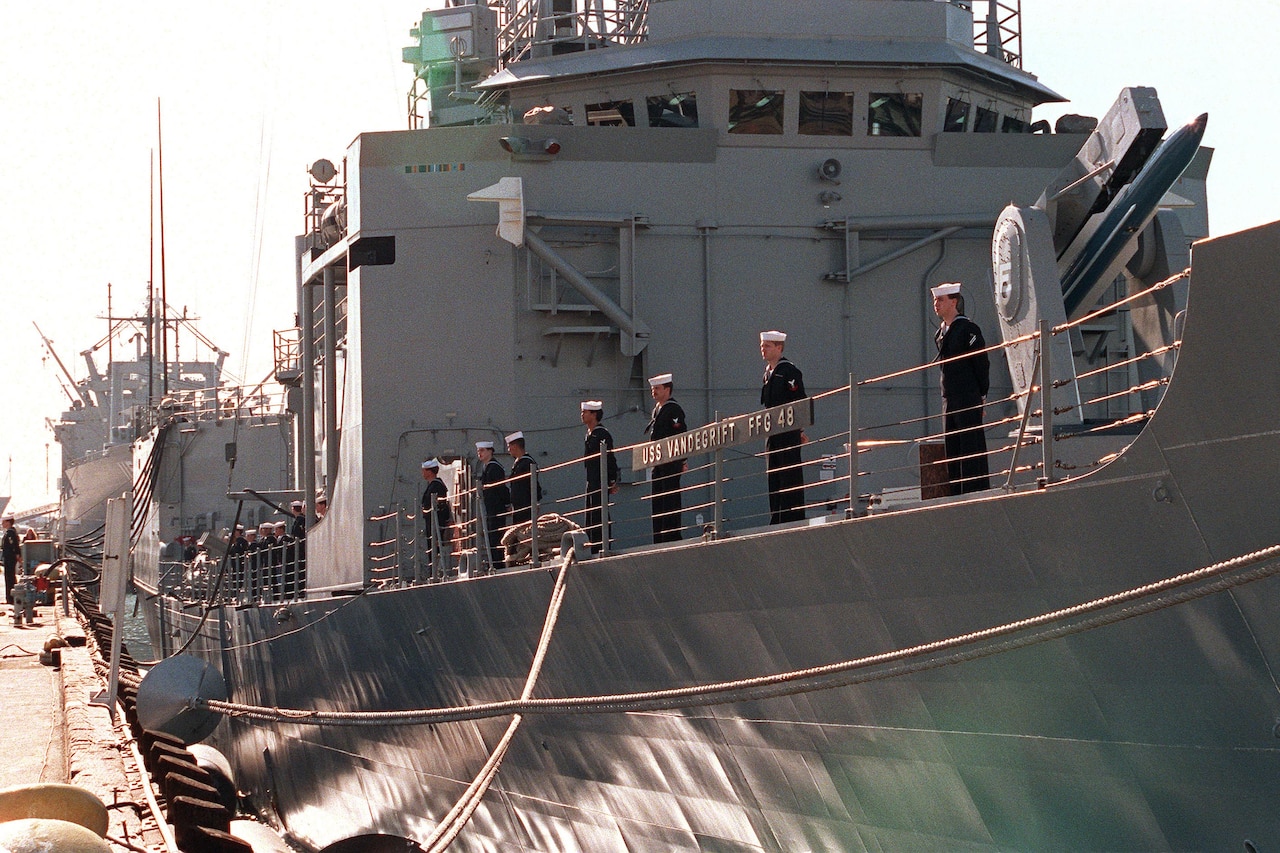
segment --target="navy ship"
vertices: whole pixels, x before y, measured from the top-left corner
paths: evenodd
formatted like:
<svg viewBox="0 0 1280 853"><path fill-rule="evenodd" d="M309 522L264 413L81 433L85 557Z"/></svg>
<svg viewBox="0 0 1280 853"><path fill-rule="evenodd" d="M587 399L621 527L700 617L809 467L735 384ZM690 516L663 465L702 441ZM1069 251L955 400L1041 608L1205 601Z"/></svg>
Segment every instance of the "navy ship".
<svg viewBox="0 0 1280 853"><path fill-rule="evenodd" d="M276 584L271 562L224 560L213 583L176 582L146 546L133 563L158 653L198 664L200 683L161 724L222 752L246 808L306 850L388 835L427 851L1265 849L1280 845L1275 619L1280 522L1266 500L1280 480L1280 372L1271 343L1280 312L1269 292L1280 247L1280 223L1207 239L1205 115L1170 129L1153 88L1125 87L1100 120L1077 116L1047 128L1032 110L1062 98L1022 67L1017 4L930 0L510 2L430 9L414 30L410 130L360 134L340 161L313 165L298 256L298 345L277 362L297 423L292 492L311 504L304 567ZM931 288L955 282L991 345L991 383L983 406L990 488L967 492L948 472ZM520 433L538 467L537 527L569 531L551 550L492 557L475 448ZM586 546L583 429L587 401L614 437L621 470L599 553ZM801 520L769 525L764 439L803 428ZM785 353L803 372L805 398L761 412L759 334L785 331ZM684 461L679 542L651 543L649 471L654 460ZM691 428L679 447L647 441L651 377L668 373ZM421 503L425 476L448 484L446 524Z"/></svg>
<svg viewBox="0 0 1280 853"><path fill-rule="evenodd" d="M106 334L82 353L86 374L77 376L41 332L46 349L61 373L59 381L70 402L51 427L62 457L58 505L44 508L56 517L54 523L64 556L93 563L101 562L108 501L130 495L136 509L134 545L153 557L162 549L170 572L180 572L182 553L204 533L227 526L238 504L226 494L252 485L270 494L287 494L292 425L280 388L274 384L240 385L223 372L227 354L200 331L195 318L150 298L137 314L113 314L109 294ZM255 504L243 517L250 524L272 512Z"/></svg>

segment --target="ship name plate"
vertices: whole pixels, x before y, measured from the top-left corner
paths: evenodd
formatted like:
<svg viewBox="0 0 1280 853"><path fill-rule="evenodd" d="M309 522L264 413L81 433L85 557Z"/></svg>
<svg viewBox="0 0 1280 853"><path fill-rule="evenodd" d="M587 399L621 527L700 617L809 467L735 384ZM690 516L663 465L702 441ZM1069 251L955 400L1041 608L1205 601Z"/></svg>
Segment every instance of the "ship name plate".
<svg viewBox="0 0 1280 853"><path fill-rule="evenodd" d="M632 471L639 471L696 454L712 452L813 426L813 406L812 397L800 400L763 410L720 420L694 429L658 440L636 445L632 448Z"/></svg>

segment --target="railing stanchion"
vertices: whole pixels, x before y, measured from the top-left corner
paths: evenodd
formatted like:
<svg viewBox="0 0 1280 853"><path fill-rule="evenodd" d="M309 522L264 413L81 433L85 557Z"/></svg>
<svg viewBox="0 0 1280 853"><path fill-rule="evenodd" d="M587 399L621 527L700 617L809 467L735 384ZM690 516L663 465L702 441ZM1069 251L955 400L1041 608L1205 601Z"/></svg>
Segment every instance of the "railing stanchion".
<svg viewBox="0 0 1280 853"><path fill-rule="evenodd" d="M717 449L714 454L713 485L713 528L716 539L721 538L723 533L723 450ZM714 422L719 422L721 413L717 410L714 415Z"/></svg>
<svg viewBox="0 0 1280 853"><path fill-rule="evenodd" d="M443 551L441 539L442 532L440 528L437 510L438 499L431 501L428 511L429 515L428 521L430 528L429 556L431 569L431 579L436 582L444 579L443 567L440 562L440 556Z"/></svg>
<svg viewBox="0 0 1280 853"><path fill-rule="evenodd" d="M858 422L858 389L853 372L848 375L849 383L849 398L848 403L849 425L848 455L849 497L849 504L846 514L847 519L859 516L857 504L859 497L857 488L858 474L857 444Z"/></svg>
<svg viewBox="0 0 1280 853"><path fill-rule="evenodd" d="M1040 369L1042 416L1043 481L1045 485L1055 482L1054 469L1054 415L1052 401L1051 339L1052 333L1048 320L1041 319L1039 323L1041 345L1040 350Z"/></svg>
<svg viewBox="0 0 1280 853"><path fill-rule="evenodd" d="M419 543L420 536L416 524L412 527L413 533L412 561L414 581L418 583L425 581L423 569L423 557L422 550ZM411 517L406 514L405 520L409 521Z"/></svg>
<svg viewBox="0 0 1280 853"><path fill-rule="evenodd" d="M531 527L530 531L531 539L531 566L538 569L540 561L538 542L539 491L538 467L536 463L531 460L530 471L530 495Z"/></svg>
<svg viewBox="0 0 1280 853"><path fill-rule="evenodd" d="M607 556L609 552L609 531L610 527L608 465L607 466L609 448L601 441L599 458L600 474L599 509L600 521L600 539L601 545L600 556Z"/></svg>
<svg viewBox="0 0 1280 853"><path fill-rule="evenodd" d="M478 479L475 482L475 505L477 509L475 514L476 522L477 556L481 558L482 574L491 574L495 568L493 564L489 540L489 528L487 511L484 500L483 490L484 486L482 481Z"/></svg>
<svg viewBox="0 0 1280 853"><path fill-rule="evenodd" d="M402 521L402 504L397 503L391 508L395 515L394 533L395 537L395 561L397 578L403 585L408 579L407 568L404 564L402 546L403 542ZM295 562L297 552L295 547Z"/></svg>

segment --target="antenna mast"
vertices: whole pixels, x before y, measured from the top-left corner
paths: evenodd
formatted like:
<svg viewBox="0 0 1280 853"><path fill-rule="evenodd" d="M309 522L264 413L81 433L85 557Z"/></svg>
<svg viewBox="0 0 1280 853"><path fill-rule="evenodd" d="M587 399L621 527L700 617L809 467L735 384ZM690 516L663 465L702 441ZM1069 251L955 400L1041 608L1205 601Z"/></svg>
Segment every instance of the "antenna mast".
<svg viewBox="0 0 1280 853"><path fill-rule="evenodd" d="M161 360L162 378L161 391L162 397L167 397L169 392L167 301L167 287L165 257L165 234L163 172L163 154L161 108L160 98L157 98L157 115L158 189L160 232L160 283L161 295L160 302L161 320L159 328L161 340Z"/></svg>
<svg viewBox="0 0 1280 853"><path fill-rule="evenodd" d="M146 343L148 356L147 375L147 401L149 410L154 404L154 363L155 359L154 340L155 323L154 310L154 295L155 279L154 275L155 247L155 152L153 148L149 153L149 262L146 309Z"/></svg>

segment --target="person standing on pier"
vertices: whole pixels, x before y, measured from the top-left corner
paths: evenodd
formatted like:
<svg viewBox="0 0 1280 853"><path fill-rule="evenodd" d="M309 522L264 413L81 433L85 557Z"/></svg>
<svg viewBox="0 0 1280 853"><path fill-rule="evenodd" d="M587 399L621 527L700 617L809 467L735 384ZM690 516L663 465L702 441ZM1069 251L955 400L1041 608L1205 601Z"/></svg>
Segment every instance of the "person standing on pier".
<svg viewBox="0 0 1280 853"><path fill-rule="evenodd" d="M600 424L603 417L603 403L599 401L583 401L581 405L580 419L587 430L584 443L584 463L586 474L586 512L585 525L592 552L599 553L609 534L603 527L601 510L604 500L601 478L601 455L605 453L607 470L607 487L610 495L618 492L618 466L613 452L614 440L609 431Z"/></svg>
<svg viewBox="0 0 1280 853"><path fill-rule="evenodd" d="M14 604L14 588L17 582L16 568L20 556L21 544L15 526L15 517L11 514L6 514L0 524L3 529L3 533L0 537L0 559L3 565L7 604Z"/></svg>
<svg viewBox="0 0 1280 853"><path fill-rule="evenodd" d="M489 566L496 568L505 564L501 543L502 529L501 516L506 512L510 502L510 491L506 481L506 474L502 467L494 458L494 443L490 441L479 441L475 445L481 468L479 479L482 495L482 501L489 553Z"/></svg>
<svg viewBox="0 0 1280 853"><path fill-rule="evenodd" d="M680 490L680 478L686 467L684 459L654 465L651 476L651 506L653 543L680 541L682 500ZM655 402L650 421L645 430L651 440L658 440L688 431L683 409L673 398L673 375L667 372L650 378L651 395Z"/></svg>
<svg viewBox="0 0 1280 853"><path fill-rule="evenodd" d="M801 445L807 441L802 429L769 436L766 441L766 458L770 511L770 525L804 520L804 479L802 467ZM806 395L801 370L783 355L787 334L777 330L760 332L760 353L766 364L763 380L760 403L766 409L803 399Z"/></svg>
<svg viewBox="0 0 1280 853"><path fill-rule="evenodd" d="M950 282L931 288L934 311L942 322L935 336L940 365L945 427L944 443L952 495L986 490L990 488L985 434L983 428L983 409L989 388L989 361L981 328L965 316L961 282Z"/></svg>
<svg viewBox="0 0 1280 853"><path fill-rule="evenodd" d="M512 507L511 520L512 526L532 521L532 488L533 470L537 463L526 453L524 433L517 431L505 436L508 453L514 458L509 477L510 502ZM537 491L538 499L542 500L542 490L540 484Z"/></svg>

